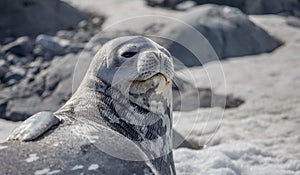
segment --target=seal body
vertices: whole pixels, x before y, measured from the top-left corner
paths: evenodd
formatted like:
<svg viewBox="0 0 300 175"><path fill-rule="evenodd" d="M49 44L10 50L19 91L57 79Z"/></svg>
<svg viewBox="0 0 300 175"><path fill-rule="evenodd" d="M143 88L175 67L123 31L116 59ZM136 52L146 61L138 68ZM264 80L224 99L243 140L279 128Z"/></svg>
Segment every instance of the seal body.
<svg viewBox="0 0 300 175"><path fill-rule="evenodd" d="M33 142L15 142L11 141L3 144L0 150L1 157L0 162L0 174L37 174L45 172L49 174L53 173L72 174L76 172L84 173L107 174L175 174L175 170L172 155L172 105L171 82L174 72L173 62L170 53L164 48L149 39L138 36L117 38L107 43L102 47L93 60L84 79L76 92L64 106L52 115L42 114L45 119L38 123L40 114L30 118L10 136L11 140L33 140ZM48 130L52 126L57 125L57 120L61 121L59 125ZM41 138L35 140L39 134ZM28 162L33 164L28 167ZM9 160L5 161L10 156Z"/></svg>

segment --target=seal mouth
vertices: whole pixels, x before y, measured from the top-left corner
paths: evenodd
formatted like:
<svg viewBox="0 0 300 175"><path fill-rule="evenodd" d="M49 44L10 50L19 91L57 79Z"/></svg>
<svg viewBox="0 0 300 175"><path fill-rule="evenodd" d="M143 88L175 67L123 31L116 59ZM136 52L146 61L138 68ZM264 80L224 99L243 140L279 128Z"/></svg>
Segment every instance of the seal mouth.
<svg viewBox="0 0 300 175"><path fill-rule="evenodd" d="M142 80L133 80L130 82L137 83L144 83L150 80L151 80L156 77L160 76L164 78L166 85L167 85L171 82L170 78L169 78L165 75L164 74L159 72L160 73L157 73L150 77L146 79Z"/></svg>

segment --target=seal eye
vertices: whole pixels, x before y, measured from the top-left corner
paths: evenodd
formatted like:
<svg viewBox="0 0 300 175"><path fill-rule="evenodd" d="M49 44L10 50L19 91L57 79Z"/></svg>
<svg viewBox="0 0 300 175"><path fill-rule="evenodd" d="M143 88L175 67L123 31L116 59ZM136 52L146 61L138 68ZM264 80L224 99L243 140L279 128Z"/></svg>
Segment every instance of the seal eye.
<svg viewBox="0 0 300 175"><path fill-rule="evenodd" d="M125 52L120 56L127 58L129 58L137 54L137 52L131 51L127 51L129 52Z"/></svg>

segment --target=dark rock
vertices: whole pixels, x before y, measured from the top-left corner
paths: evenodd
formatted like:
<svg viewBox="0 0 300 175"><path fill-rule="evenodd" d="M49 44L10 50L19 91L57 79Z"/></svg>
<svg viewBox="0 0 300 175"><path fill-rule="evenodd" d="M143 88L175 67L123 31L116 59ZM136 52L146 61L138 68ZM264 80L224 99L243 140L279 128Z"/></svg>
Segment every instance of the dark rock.
<svg viewBox="0 0 300 175"><path fill-rule="evenodd" d="M186 0L146 0L147 4L147 5L152 6L159 6L164 7L175 8L177 4L181 3L182 2Z"/></svg>
<svg viewBox="0 0 300 175"><path fill-rule="evenodd" d="M43 50L42 46L38 45L37 44L33 50L33 53L35 57L42 57L43 56L45 51Z"/></svg>
<svg viewBox="0 0 300 175"><path fill-rule="evenodd" d="M50 65L50 63L48 62L44 62L43 64L42 62L41 69L47 69Z"/></svg>
<svg viewBox="0 0 300 175"><path fill-rule="evenodd" d="M38 67L32 67L27 70L27 74L32 75L32 76L36 75L40 72L40 68Z"/></svg>
<svg viewBox="0 0 300 175"><path fill-rule="evenodd" d="M41 66L42 62L42 58L38 57L37 59L36 57L36 60L32 62L28 65L28 68L39 68Z"/></svg>
<svg viewBox="0 0 300 175"><path fill-rule="evenodd" d="M41 59L36 59L36 60L30 63L27 67L27 76L32 76L33 80L35 78L33 77L39 73L41 69L42 61Z"/></svg>
<svg viewBox="0 0 300 175"><path fill-rule="evenodd" d="M180 4L176 5L176 9L178 10L185 11L190 9L195 6L196 6L196 2L189 0L190 1L186 1L179 3Z"/></svg>
<svg viewBox="0 0 300 175"><path fill-rule="evenodd" d="M28 63L34 60L34 58L30 55L25 56L23 57L19 57L15 55L10 54L6 56L8 57L6 58L8 62L12 65L23 65Z"/></svg>
<svg viewBox="0 0 300 175"><path fill-rule="evenodd" d="M36 39L36 44L40 46L41 46L42 49L49 52L54 55L62 55L64 52L64 48L61 43L59 39L57 38L46 35L39 35Z"/></svg>
<svg viewBox="0 0 300 175"><path fill-rule="evenodd" d="M104 22L104 18L102 17L94 17L92 20L92 24L96 27L101 27Z"/></svg>
<svg viewBox="0 0 300 175"><path fill-rule="evenodd" d="M67 101L72 93L72 86L73 76L74 69L77 61L76 57L79 55L70 54L63 57L55 57L50 66L50 62L42 62L42 60L37 58L37 60L28 65L28 70L25 78L25 73L23 74L21 82L10 87L6 87L0 91L0 101L4 101L2 107L5 112L0 117L6 119L15 121L19 120L23 120L37 112L45 110L48 111L55 111ZM42 70L46 66L47 68L34 76L36 69ZM87 57L88 59L93 57ZM1 96L2 94L5 98Z"/></svg>
<svg viewBox="0 0 300 175"><path fill-rule="evenodd" d="M25 36L23 37L21 37L16 40L15 41L8 44L3 47L4 52L8 52L19 56L25 56L31 53L33 49L33 43L29 37Z"/></svg>
<svg viewBox="0 0 300 175"><path fill-rule="evenodd" d="M214 93L210 88L200 88L196 87L190 82L180 78L176 75L174 79L173 90L173 110L176 111L188 111L195 110L199 108L204 108L219 107L227 109L228 108L234 108L238 107L244 103L244 100L240 98L236 97L232 95L222 95Z"/></svg>
<svg viewBox="0 0 300 175"><path fill-rule="evenodd" d="M299 17L300 17L300 1L296 0L241 0L191 0L194 1L197 5L210 4L225 5L234 7L238 8L244 12L248 14L274 14L293 15ZM148 5L153 6L158 6L176 9L181 10L178 5L178 4L182 3L188 0L146 0Z"/></svg>
<svg viewBox="0 0 300 175"><path fill-rule="evenodd" d="M295 17L291 17L291 16L287 18L287 24L291 26L300 28L300 19Z"/></svg>
<svg viewBox="0 0 300 175"><path fill-rule="evenodd" d="M24 77L26 73L25 69L21 68L22 67L10 66L9 70L10 71L6 73L4 78L3 79L4 83L9 86L10 86L17 83L24 78Z"/></svg>
<svg viewBox="0 0 300 175"><path fill-rule="evenodd" d="M21 57L21 62L22 64L26 64L31 62L35 59L34 58L32 55L28 55L24 57Z"/></svg>
<svg viewBox="0 0 300 175"><path fill-rule="evenodd" d="M36 95L32 95L31 97L27 98L26 97L24 98L13 99L9 101L6 107L6 112L5 116L9 116L9 118L5 118L14 121L19 121L23 120L27 118L32 114L39 112L38 106L41 104L41 98ZM29 106L31 111L28 110L28 108Z"/></svg>
<svg viewBox="0 0 300 175"><path fill-rule="evenodd" d="M85 29L83 28L87 28L88 24L88 21L86 20L82 20L84 21L80 21L78 24L78 27L81 28Z"/></svg>
<svg viewBox="0 0 300 175"><path fill-rule="evenodd" d="M14 65L20 62L21 60L21 58L17 56L12 54L8 54L6 57L6 59L9 63L10 64Z"/></svg>
<svg viewBox="0 0 300 175"><path fill-rule="evenodd" d="M56 35L57 37L70 40L72 39L74 35L74 31L71 31L61 30L57 32Z"/></svg>
<svg viewBox="0 0 300 175"><path fill-rule="evenodd" d="M263 53L272 51L282 44L281 42L272 37L262 29L250 21L247 16L237 9L225 6L209 5L203 5L189 11L183 16L182 20L192 26L206 38L212 46L220 59L224 59L229 57L233 57ZM214 53L208 49L203 48L202 44L206 42L204 38L200 40L195 40L195 36L191 34L190 30L191 29L179 23L178 24L172 25L165 29L163 37L164 35L175 40L168 46L165 46L172 54L187 66L196 66L201 65L209 61L213 61L214 57ZM189 45L194 48L194 51L198 52L202 52L203 58L196 58L189 50L175 42L184 40L189 40Z"/></svg>
<svg viewBox="0 0 300 175"><path fill-rule="evenodd" d="M157 20L150 19L148 20L144 18L132 20L122 24L122 30L117 24L117 27L111 27L109 31L108 30L101 33L101 35L93 37L93 41L87 44L85 49L92 51L95 46L104 43L113 38L122 36L135 35L144 35L148 36L153 40L168 49L172 55L187 66L198 66L209 62L232 57L251 55L263 53L272 51L281 45L282 43L249 20L248 16L242 13L239 9L226 6L208 5L203 5L182 13L181 22L164 18ZM179 41L186 43L183 46ZM151 37L151 35L157 36L159 37Z"/></svg>
<svg viewBox="0 0 300 175"><path fill-rule="evenodd" d="M37 0L24 1L20 1L0 0L0 40L3 40L3 38L12 37L17 37L27 35L34 37L41 33L48 34L55 34L58 30L69 29L76 27L79 22L85 19L88 19L88 16L80 12L68 4L59 0L45 0L41 1Z"/></svg>
<svg viewBox="0 0 300 175"><path fill-rule="evenodd" d="M64 50L66 51L64 52L69 53L75 53L75 54L79 52L79 51L83 49L83 46L79 44L72 44Z"/></svg>
<svg viewBox="0 0 300 175"><path fill-rule="evenodd" d="M5 101L0 100L0 112L1 114L5 114L6 111L4 110L6 110L7 102Z"/></svg>
<svg viewBox="0 0 300 175"><path fill-rule="evenodd" d="M243 4L239 7L240 6L236 6L239 8L243 11L249 14L277 14L290 15L294 15L300 17L300 13L299 15L300 9L300 1L296 0L271 0L273 1L265 0L257 0L253 2L253 0L244 0L244 4ZM227 4L230 5L232 4Z"/></svg>
<svg viewBox="0 0 300 175"><path fill-rule="evenodd" d="M80 43L84 42L84 43L89 41L93 35L91 32L85 31L80 31L76 33L73 38L76 42L82 42Z"/></svg>
<svg viewBox="0 0 300 175"><path fill-rule="evenodd" d="M14 41L16 39L12 37L7 37L3 39L2 44L3 45L9 44L10 43Z"/></svg>
<svg viewBox="0 0 300 175"><path fill-rule="evenodd" d="M1 45L0 47L0 59L5 59L5 55L1 50Z"/></svg>
<svg viewBox="0 0 300 175"><path fill-rule="evenodd" d="M5 60L4 59L0 59L0 77L1 81L3 77L4 78L6 74L9 70L9 66Z"/></svg>

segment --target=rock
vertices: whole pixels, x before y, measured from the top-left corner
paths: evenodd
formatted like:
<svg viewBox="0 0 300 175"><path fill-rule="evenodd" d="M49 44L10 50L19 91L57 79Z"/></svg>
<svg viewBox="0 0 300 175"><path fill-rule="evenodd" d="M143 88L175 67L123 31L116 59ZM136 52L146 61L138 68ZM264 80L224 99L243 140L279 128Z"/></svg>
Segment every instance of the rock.
<svg viewBox="0 0 300 175"><path fill-rule="evenodd" d="M38 74L40 72L40 68L38 67L32 67L34 68L30 68L27 70L27 74L29 74L26 76L29 76L34 79L34 76Z"/></svg>
<svg viewBox="0 0 300 175"><path fill-rule="evenodd" d="M91 32L87 31L80 31L76 33L73 38L76 42L84 42L84 43L89 41L93 35Z"/></svg>
<svg viewBox="0 0 300 175"><path fill-rule="evenodd" d="M4 78L6 74L9 70L9 66L5 60L4 59L0 59L0 78L1 82L3 77Z"/></svg>
<svg viewBox="0 0 300 175"><path fill-rule="evenodd" d="M43 58L39 57L37 58L36 59L36 60L32 62L28 65L28 68L40 68L41 65L43 60L41 59Z"/></svg>
<svg viewBox="0 0 300 175"><path fill-rule="evenodd" d="M21 68L22 67L10 66L9 71L9 73L8 71L3 79L4 83L9 86L13 85L17 83L24 78L24 77L26 73L25 69Z"/></svg>
<svg viewBox="0 0 300 175"><path fill-rule="evenodd" d="M223 95L217 94L214 92L209 88L201 88L197 87L191 82L183 79L177 76L175 76L173 81L175 82L172 89L173 97L173 110L176 111L190 111L195 110L199 108L209 108L218 107L227 109L228 108L236 108L243 104L244 100L240 98L236 97L232 95Z"/></svg>
<svg viewBox="0 0 300 175"><path fill-rule="evenodd" d="M194 2L199 5L208 4L213 4L230 6L238 8L244 12L248 14L276 14L293 15L299 17L300 17L300 2L297 0L271 0L273 1L267 0L191 0ZM146 0L148 5L153 6L158 6L176 9L181 10L179 5L188 0Z"/></svg>
<svg viewBox="0 0 300 175"><path fill-rule="evenodd" d="M300 28L300 19L295 17L291 17L291 16L287 18L287 24L291 26Z"/></svg>
<svg viewBox="0 0 300 175"><path fill-rule="evenodd" d="M36 57L40 57L44 56L44 52L45 52L42 47L43 46L38 45L37 44L33 50L33 55Z"/></svg>
<svg viewBox="0 0 300 175"><path fill-rule="evenodd" d="M27 77L25 79L25 73L23 74L21 82L15 84L11 87L7 87L1 90L0 93L0 109L2 108L2 111L6 111L0 117L5 119L10 120L16 121L23 120L37 112L45 110L46 111L55 111L71 96L72 92L72 86L73 74L74 70L77 60L78 55L69 54L63 57L55 57L51 64L48 62L43 62L38 57L37 60L28 65ZM91 56L86 56L86 59L93 57ZM41 70L44 70L36 75L35 74ZM39 71L35 69L40 69Z"/></svg>
<svg viewBox="0 0 300 175"><path fill-rule="evenodd" d="M282 44L281 42L271 36L262 29L250 21L247 16L237 9L225 6L209 5L204 5L193 9L184 14L182 18L183 21L192 26L206 38L212 46L220 59L224 59L229 57L233 57L263 53L272 51ZM174 42L166 46L172 54L187 66L195 66L200 65L215 59L213 51L209 47L205 45L205 39L197 40L190 31L191 29L179 23L165 28L163 36L174 39ZM175 42L185 40L189 39L189 45L197 52L201 52L203 58L196 58L190 51ZM203 43L207 49L202 47Z"/></svg>
<svg viewBox="0 0 300 175"><path fill-rule="evenodd" d="M47 69L50 65L50 63L48 62L43 62L40 68L43 69Z"/></svg>
<svg viewBox="0 0 300 175"><path fill-rule="evenodd" d="M294 15L300 17L300 1L296 0L275 0L271 1L267 0L256 0L254 3L253 0L244 0L243 4L239 7L241 10L249 14L275 14Z"/></svg>
<svg viewBox="0 0 300 175"><path fill-rule="evenodd" d="M84 29L88 27L88 21L86 20L82 20L84 21L80 21L78 24L78 27Z"/></svg>
<svg viewBox="0 0 300 175"><path fill-rule="evenodd" d="M30 55L25 56L23 57L19 57L15 55L10 54L6 56L8 57L6 58L8 62L12 65L23 65L28 63L34 60L34 58Z"/></svg>
<svg viewBox="0 0 300 175"><path fill-rule="evenodd" d="M42 69L43 60L39 58L36 59L36 60L32 62L26 67L27 69L27 76L32 76L33 80L34 78Z"/></svg>
<svg viewBox="0 0 300 175"><path fill-rule="evenodd" d="M39 112L39 108L38 107L41 103L41 99L37 95L33 95L28 98L29 97L27 97L15 99L10 100L7 105L6 108L6 112L5 116L11 116L8 118L3 117L6 119L8 119L14 121L19 121L24 120L24 119L29 117L32 114ZM30 111L29 112L28 107L30 107Z"/></svg>
<svg viewBox="0 0 300 175"><path fill-rule="evenodd" d="M180 2L177 6L176 4L176 9L178 10L185 11L190 9L195 6L196 6L196 2L189 0L190 1L185 1L181 3Z"/></svg>
<svg viewBox="0 0 300 175"><path fill-rule="evenodd" d="M175 8L177 4L178 4L184 1L185 0L146 0L147 4L147 5L152 6L159 6L164 7Z"/></svg>
<svg viewBox="0 0 300 175"><path fill-rule="evenodd" d="M72 44L68 47L65 49L66 53L75 53L75 54L82 50L84 46L83 46L79 44L73 43L75 44Z"/></svg>
<svg viewBox="0 0 300 175"><path fill-rule="evenodd" d="M15 55L21 56L25 56L31 53L33 49L33 43L29 37L25 36L23 37L21 37L16 40L15 41L8 44L3 47L4 52L8 52Z"/></svg>
<svg viewBox="0 0 300 175"><path fill-rule="evenodd" d="M69 29L75 28L79 22L85 19L88 19L89 17L71 6L63 1L57 0L45 0L41 1L37 0L23 1L18 1L2 0L0 3L0 21L2 21L0 25L0 40L3 40L3 38L12 37L18 37L24 35L34 37L41 33L54 35L58 30Z"/></svg>
<svg viewBox="0 0 300 175"><path fill-rule="evenodd" d="M57 32L56 35L57 37L65 39L71 40L74 35L74 31L71 31L61 30Z"/></svg>
<svg viewBox="0 0 300 175"><path fill-rule="evenodd" d="M12 37L7 37L3 39L2 44L3 45L9 44L10 43L14 41L16 39Z"/></svg>
<svg viewBox="0 0 300 175"><path fill-rule="evenodd" d="M92 20L92 25L93 23L94 27L101 27L104 22L104 18L102 17L94 17Z"/></svg>
<svg viewBox="0 0 300 175"><path fill-rule="evenodd" d="M48 35L39 35L36 39L36 44L38 44L44 50L49 52L54 55L62 55L64 52L64 48L61 43L59 39L54 37L52 37Z"/></svg>
<svg viewBox="0 0 300 175"><path fill-rule="evenodd" d="M17 56L12 54L8 54L6 57L6 60L10 63L8 64L13 64L14 65L18 63L20 63L21 60L20 57Z"/></svg>
<svg viewBox="0 0 300 175"><path fill-rule="evenodd" d="M5 141L6 141L7 137L20 123L18 122L14 122L0 119L0 143L1 143ZM1 113L1 108L0 111Z"/></svg>

